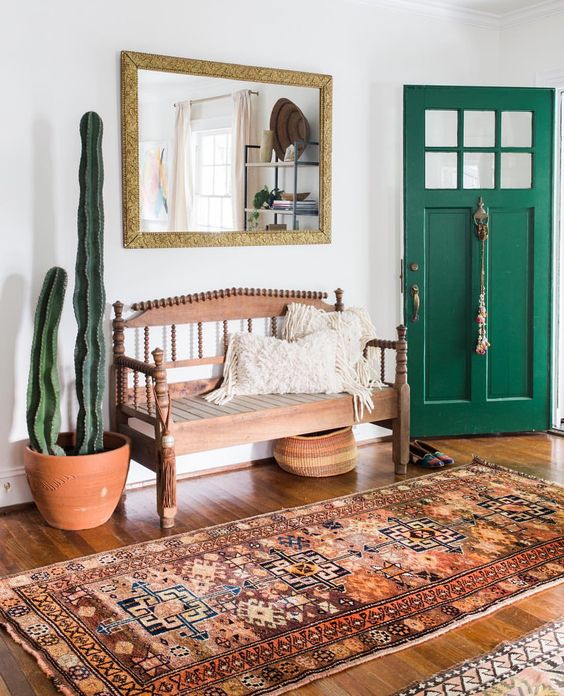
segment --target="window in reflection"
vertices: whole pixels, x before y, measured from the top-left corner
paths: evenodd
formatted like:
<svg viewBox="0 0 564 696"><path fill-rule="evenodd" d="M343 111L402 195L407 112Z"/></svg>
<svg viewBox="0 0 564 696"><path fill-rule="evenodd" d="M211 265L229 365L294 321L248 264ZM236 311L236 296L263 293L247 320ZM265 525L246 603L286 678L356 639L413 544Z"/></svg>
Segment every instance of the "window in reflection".
<svg viewBox="0 0 564 696"><path fill-rule="evenodd" d="M233 230L231 183L232 175L231 168L232 132L229 128L224 129L196 131L194 139L195 187L195 216L197 228L202 231L209 232L219 232Z"/></svg>

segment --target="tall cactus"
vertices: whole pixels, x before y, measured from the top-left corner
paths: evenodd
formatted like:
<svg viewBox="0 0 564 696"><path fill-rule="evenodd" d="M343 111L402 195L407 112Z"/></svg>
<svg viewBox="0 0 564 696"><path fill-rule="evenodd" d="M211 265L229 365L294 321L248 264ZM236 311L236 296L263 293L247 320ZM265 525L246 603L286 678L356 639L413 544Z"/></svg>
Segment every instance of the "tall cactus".
<svg viewBox="0 0 564 696"><path fill-rule="evenodd" d="M54 455L65 455L64 451L56 442L59 432L61 418L60 411L60 387L57 362L57 344L58 330L67 282L67 273L63 268L53 267L46 274L36 308L27 393L27 422L31 448L39 452Z"/></svg>
<svg viewBox="0 0 564 696"><path fill-rule="evenodd" d="M75 351L76 388L79 405L77 420L77 454L90 454L103 450L103 424L102 401L105 384L105 349L103 327L105 304L105 290L103 280L103 234L104 220L102 194L103 176L102 151L101 147L103 126L100 116L94 112L88 112L81 118L80 127L82 150L79 171L80 195L78 213L78 242L75 285L73 304L78 327Z"/></svg>

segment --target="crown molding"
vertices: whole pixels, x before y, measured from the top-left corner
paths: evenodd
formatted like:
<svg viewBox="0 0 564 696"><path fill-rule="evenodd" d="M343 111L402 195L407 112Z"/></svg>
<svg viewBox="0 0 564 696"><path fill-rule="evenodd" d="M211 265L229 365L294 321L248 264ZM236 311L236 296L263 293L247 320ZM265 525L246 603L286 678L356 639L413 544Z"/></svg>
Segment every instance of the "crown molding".
<svg viewBox="0 0 564 696"><path fill-rule="evenodd" d="M556 15L564 12L564 0L547 0L536 3L530 7L517 10L506 13L501 16L501 25L503 29L510 28Z"/></svg>
<svg viewBox="0 0 564 696"><path fill-rule="evenodd" d="M487 12L460 7L456 7L440 0L428 0L421 2L414 0L346 0L352 3L395 10L417 15L449 20L453 20L481 28L500 30L517 26L548 17L564 12L564 0L545 0L536 3L530 7L502 13Z"/></svg>
<svg viewBox="0 0 564 696"><path fill-rule="evenodd" d="M415 15L458 21L483 28L494 29L500 29L500 16L492 13L470 10L466 8L457 7L435 0L428 0L424 2L418 2L414 0L346 0L349 2L373 7L380 7L409 13Z"/></svg>

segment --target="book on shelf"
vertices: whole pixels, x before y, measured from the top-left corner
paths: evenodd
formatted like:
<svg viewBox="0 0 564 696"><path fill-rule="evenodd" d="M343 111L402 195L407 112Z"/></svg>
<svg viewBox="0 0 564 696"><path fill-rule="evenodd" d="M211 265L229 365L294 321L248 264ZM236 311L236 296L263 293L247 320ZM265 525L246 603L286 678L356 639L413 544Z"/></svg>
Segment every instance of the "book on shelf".
<svg viewBox="0 0 564 696"><path fill-rule="evenodd" d="M283 210L294 210L294 204L297 211L313 211L318 209L318 205L317 201L313 200L298 201L294 203L293 201L279 200L274 200L271 207L274 209Z"/></svg>

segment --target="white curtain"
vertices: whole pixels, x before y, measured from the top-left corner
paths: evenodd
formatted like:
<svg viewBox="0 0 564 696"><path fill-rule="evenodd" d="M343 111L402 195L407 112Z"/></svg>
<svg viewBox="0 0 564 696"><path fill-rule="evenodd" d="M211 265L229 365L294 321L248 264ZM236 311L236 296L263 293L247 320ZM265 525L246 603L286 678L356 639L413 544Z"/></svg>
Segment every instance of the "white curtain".
<svg viewBox="0 0 564 696"><path fill-rule="evenodd" d="M245 177L245 145L252 144L252 112L251 95L248 89L233 92L232 157L232 196L233 226L234 230L243 230L245 215L244 185Z"/></svg>
<svg viewBox="0 0 564 696"><path fill-rule="evenodd" d="M169 231L187 231L192 229L193 200L191 142L191 105L190 101L176 103L176 118L171 182L172 186L169 219Z"/></svg>

